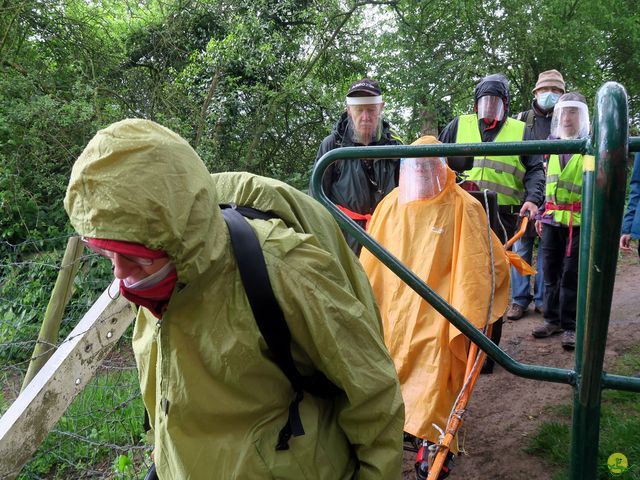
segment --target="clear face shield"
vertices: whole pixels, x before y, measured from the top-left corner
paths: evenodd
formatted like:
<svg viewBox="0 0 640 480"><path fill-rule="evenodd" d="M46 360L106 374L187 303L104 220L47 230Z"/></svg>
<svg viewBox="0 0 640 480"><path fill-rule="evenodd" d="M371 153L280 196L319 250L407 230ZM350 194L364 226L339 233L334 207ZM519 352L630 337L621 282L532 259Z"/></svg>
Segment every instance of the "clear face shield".
<svg viewBox="0 0 640 480"><path fill-rule="evenodd" d="M485 95L478 99L477 107L478 119L485 119L491 121L501 121L504 117L505 110L504 109L504 103L502 98L498 96Z"/></svg>
<svg viewBox="0 0 640 480"><path fill-rule="evenodd" d="M435 197L443 190L446 184L447 174L446 162L444 158L440 157L427 157L423 158L405 158L401 159L398 193L398 197L399 205L418 200L427 200Z"/></svg>
<svg viewBox="0 0 640 480"><path fill-rule="evenodd" d="M555 105L551 125L551 129L550 133L554 137L562 139L572 139L583 138L587 136L589 132L589 115L587 105L579 101L560 101Z"/></svg>
<svg viewBox="0 0 640 480"><path fill-rule="evenodd" d="M354 143L367 145L380 139L382 132L382 114L383 104L381 96L368 96L364 97L347 97L348 126Z"/></svg>

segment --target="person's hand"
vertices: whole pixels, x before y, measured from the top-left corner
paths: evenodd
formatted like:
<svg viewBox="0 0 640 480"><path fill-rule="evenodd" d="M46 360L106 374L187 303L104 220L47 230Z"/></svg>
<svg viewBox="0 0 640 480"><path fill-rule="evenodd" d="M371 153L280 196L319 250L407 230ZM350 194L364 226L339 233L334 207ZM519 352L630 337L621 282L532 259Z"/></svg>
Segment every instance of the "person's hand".
<svg viewBox="0 0 640 480"><path fill-rule="evenodd" d="M535 225L536 232L540 238L542 236L542 232L543 224L540 220L536 220Z"/></svg>
<svg viewBox="0 0 640 480"><path fill-rule="evenodd" d="M525 201L527 202L524 202L519 213L520 217L528 216L529 220L532 221L534 220L536 215L538 211L538 206L534 204L534 203L530 201Z"/></svg>
<svg viewBox="0 0 640 480"><path fill-rule="evenodd" d="M619 246L622 251L627 252L631 252L632 250L630 246L631 239L631 235L629 234L622 234L619 241Z"/></svg>

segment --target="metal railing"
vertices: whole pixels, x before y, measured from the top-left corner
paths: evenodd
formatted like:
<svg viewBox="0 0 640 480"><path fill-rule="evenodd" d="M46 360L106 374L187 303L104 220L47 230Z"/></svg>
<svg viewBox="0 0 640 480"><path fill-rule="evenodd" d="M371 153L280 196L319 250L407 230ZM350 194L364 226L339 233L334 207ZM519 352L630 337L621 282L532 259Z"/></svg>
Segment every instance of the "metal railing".
<svg viewBox="0 0 640 480"><path fill-rule="evenodd" d="M640 378L613 375L602 372L618 252L618 242L624 208L627 158L630 151L640 151L640 137L628 138L628 104L626 90L617 83L607 82L598 92L593 113L592 135L586 139L494 143L356 147L339 148L326 153L315 166L311 181L311 192L333 215L342 229L349 233L472 341L509 372L521 377L571 385L574 392L571 444L571 459L570 478L574 480L596 480L601 397L603 388L640 392ZM585 155L583 185L579 268L575 366L574 370L521 363L512 358L492 342L397 259L368 235L362 228L344 214L328 198L322 188L322 178L327 167L337 160L445 156L556 154L579 153Z"/></svg>

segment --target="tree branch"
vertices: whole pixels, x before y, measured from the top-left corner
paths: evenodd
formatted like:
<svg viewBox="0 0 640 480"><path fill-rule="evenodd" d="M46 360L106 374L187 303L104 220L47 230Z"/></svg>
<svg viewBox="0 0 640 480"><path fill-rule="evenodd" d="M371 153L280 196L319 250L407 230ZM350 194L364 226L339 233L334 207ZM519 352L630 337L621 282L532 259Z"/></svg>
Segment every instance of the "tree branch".
<svg viewBox="0 0 640 480"><path fill-rule="evenodd" d="M212 78L208 91L207 95L201 109L197 124L196 136L195 136L193 148L197 148L200 142L205 123L208 108L214 95L217 90L218 85L221 74L220 70L216 70L216 71Z"/></svg>

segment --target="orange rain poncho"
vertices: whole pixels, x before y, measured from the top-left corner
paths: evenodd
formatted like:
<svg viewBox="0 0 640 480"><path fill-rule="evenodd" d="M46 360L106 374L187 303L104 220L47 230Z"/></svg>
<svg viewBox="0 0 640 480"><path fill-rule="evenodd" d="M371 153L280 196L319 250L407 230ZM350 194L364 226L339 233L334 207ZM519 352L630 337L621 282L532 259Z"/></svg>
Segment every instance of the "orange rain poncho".
<svg viewBox="0 0 640 480"><path fill-rule="evenodd" d="M482 328L486 322L491 294L490 255L486 215L480 203L455 184L455 174L447 168L446 184L436 197L402 204L398 202L398 188L392 191L378 206L371 220L369 234L420 277L427 285L477 327ZM469 342L457 329L367 250L362 250L361 261L370 280L382 315L385 341L397 369L406 410L405 431L417 437L437 443L439 435L432 422L444 430L451 409L463 384ZM495 269L495 292L491 318L493 322L503 314L508 305L509 287L509 269L505 251L497 237L491 232Z"/></svg>

